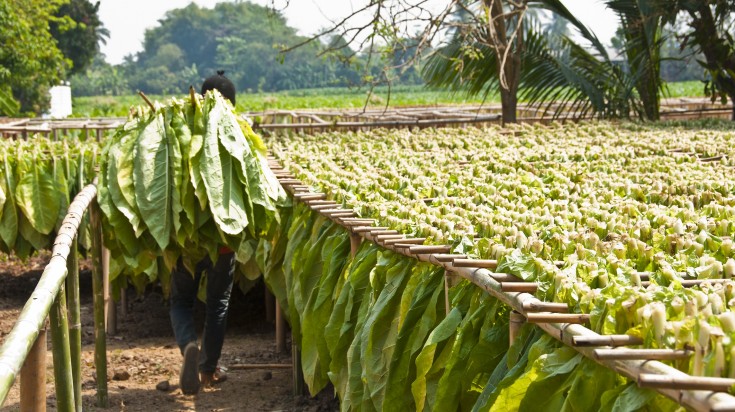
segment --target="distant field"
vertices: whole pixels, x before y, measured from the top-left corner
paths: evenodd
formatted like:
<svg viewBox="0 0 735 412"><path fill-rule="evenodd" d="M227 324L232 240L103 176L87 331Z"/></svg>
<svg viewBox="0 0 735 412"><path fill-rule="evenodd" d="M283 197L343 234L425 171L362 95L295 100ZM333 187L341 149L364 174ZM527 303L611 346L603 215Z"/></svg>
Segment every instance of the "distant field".
<svg viewBox="0 0 735 412"><path fill-rule="evenodd" d="M422 86L402 86L389 90L385 87L376 89L370 98L366 90L339 88L309 89L266 93L238 93L237 106L239 111L258 111L270 109L283 109L288 110L304 108L363 108L366 104L370 107L394 106L420 106L464 104L499 103L499 95L488 96L484 102L482 96L468 98L464 94L426 89ZM142 99L136 95L130 96L110 96L78 97L73 99L74 117L107 117L126 116L131 106L143 104ZM703 83L696 81L668 84L668 97L696 97L703 96ZM165 100L171 96L148 96L153 100Z"/></svg>

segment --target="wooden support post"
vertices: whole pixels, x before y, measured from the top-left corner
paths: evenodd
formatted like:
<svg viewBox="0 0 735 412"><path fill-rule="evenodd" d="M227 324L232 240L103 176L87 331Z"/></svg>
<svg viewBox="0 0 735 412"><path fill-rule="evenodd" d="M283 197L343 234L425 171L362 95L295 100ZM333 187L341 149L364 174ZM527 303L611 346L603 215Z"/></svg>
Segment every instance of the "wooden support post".
<svg viewBox="0 0 735 412"><path fill-rule="evenodd" d="M78 261L77 240L75 236L71 243L70 250L67 260L67 271L66 286L68 306L69 332L71 367L74 388L75 410L81 412L82 408L81 387L81 321L80 304L79 281L79 268Z"/></svg>
<svg viewBox="0 0 735 412"><path fill-rule="evenodd" d="M512 345L518 336L522 327L526 323L526 319L524 315L516 311L511 311L509 321L509 344Z"/></svg>
<svg viewBox="0 0 735 412"><path fill-rule="evenodd" d="M275 322L275 300L273 295L270 290L266 287L264 287L264 299L265 311L266 321L271 322Z"/></svg>
<svg viewBox="0 0 735 412"><path fill-rule="evenodd" d="M302 367L301 366L301 351L296 340L297 339L292 339L292 356L293 388L293 392L294 396L300 396L305 394L305 384Z"/></svg>
<svg viewBox="0 0 735 412"><path fill-rule="evenodd" d="M121 287L120 292L120 303L119 318L124 319L126 319L128 314L127 310L128 310L127 287L127 280L125 285Z"/></svg>
<svg viewBox="0 0 735 412"><path fill-rule="evenodd" d="M444 274L444 284L445 306L445 314L448 315L450 311L449 287L449 273L445 269Z"/></svg>
<svg viewBox="0 0 735 412"><path fill-rule="evenodd" d="M75 399L71 359L67 313L66 296L63 283L49 313L52 344L52 348L57 406L57 410L61 412L70 412L75 411Z"/></svg>
<svg viewBox="0 0 735 412"><path fill-rule="evenodd" d="M20 373L20 412L46 412L46 351L47 347L46 338L46 330L41 328L36 340L27 356Z"/></svg>
<svg viewBox="0 0 735 412"><path fill-rule="evenodd" d="M93 297L94 315L94 325L95 347L94 357L95 363L97 390L97 406L101 408L108 408L108 403L106 343L104 289L103 285L102 252L101 213L98 202L95 198L90 205L91 241Z"/></svg>
<svg viewBox="0 0 735 412"><path fill-rule="evenodd" d="M362 237L355 233L351 233L350 236L351 256L353 259L356 255L358 251L362 241Z"/></svg>
<svg viewBox="0 0 735 412"><path fill-rule="evenodd" d="M280 304L276 302L275 311L275 315L276 343L276 353L281 354L285 352L286 348L286 328L285 321Z"/></svg>

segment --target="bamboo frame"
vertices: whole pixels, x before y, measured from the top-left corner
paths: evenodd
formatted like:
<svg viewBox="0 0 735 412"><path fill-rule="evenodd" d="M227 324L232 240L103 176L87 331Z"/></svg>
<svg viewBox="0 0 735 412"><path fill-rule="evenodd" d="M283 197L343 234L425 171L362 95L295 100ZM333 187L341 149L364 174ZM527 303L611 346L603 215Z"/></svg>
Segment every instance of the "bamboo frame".
<svg viewBox="0 0 735 412"><path fill-rule="evenodd" d="M667 376L647 373L639 376L637 382L640 387L649 388L660 388L680 390L703 390L719 392L727 392L735 383L735 379L727 378L689 376ZM712 410L726 410L723 408L715 408Z"/></svg>
<svg viewBox="0 0 735 412"><path fill-rule="evenodd" d="M504 293L502 283L494 277L500 275L490 272L486 268L456 267L446 257L448 252L420 253L403 253L419 260L434 263L468 280L528 318L537 322L537 326L554 338L572 347L586 357L631 379L637 379L645 374L653 374L667 378L682 379L691 377L685 373L655 360L620 360L598 359L594 354L594 348L588 347L600 342L618 345L623 342L638 343L631 337L620 338L620 335L602 336L579 324L589 321L589 314L551 313L528 313L524 307L532 308L540 302L535 296L525 292ZM658 392L692 409L700 411L735 410L735 397L724 393L678 388L658 387ZM358 231L352 231L370 240L374 239L371 233L373 228L360 226ZM396 250L402 246L409 248L413 245L394 244ZM342 222L338 222L350 230L355 229ZM440 261L436 256L442 256L444 261ZM558 266L564 262L553 262Z"/></svg>
<svg viewBox="0 0 735 412"><path fill-rule="evenodd" d="M39 334L44 327L45 320L67 274L66 258L70 252L72 240L76 235L84 213L91 201L96 195L96 188L93 184L87 186L74 198L62 223L55 240L51 258L34 290L18 318L13 328L0 348L0 407L4 403L7 394Z"/></svg>

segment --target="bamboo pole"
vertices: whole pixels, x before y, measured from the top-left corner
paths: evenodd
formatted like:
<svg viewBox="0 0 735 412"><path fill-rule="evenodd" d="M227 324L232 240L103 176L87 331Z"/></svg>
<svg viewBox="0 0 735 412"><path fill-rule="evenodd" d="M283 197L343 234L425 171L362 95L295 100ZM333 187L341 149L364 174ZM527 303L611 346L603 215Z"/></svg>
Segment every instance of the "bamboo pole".
<svg viewBox="0 0 735 412"><path fill-rule="evenodd" d="M693 352L686 350L658 349L623 349L594 349L593 353L596 359L605 360L676 360L689 358Z"/></svg>
<svg viewBox="0 0 735 412"><path fill-rule="evenodd" d="M67 258L67 271L66 286L68 302L69 335L71 366L74 388L75 410L81 412L82 408L81 387L81 318L79 284L79 272L77 242L76 236L72 241L69 255Z"/></svg>
<svg viewBox="0 0 735 412"><path fill-rule="evenodd" d="M293 368L293 364L235 364L233 365L229 365L228 368L230 370L242 370L263 369L289 369Z"/></svg>
<svg viewBox="0 0 735 412"><path fill-rule="evenodd" d="M489 269L494 270L496 269L498 264L497 260L492 260L470 259L455 259L452 263L454 267L470 267L485 268Z"/></svg>
<svg viewBox="0 0 735 412"><path fill-rule="evenodd" d="M97 380L97 401L98 407L104 408L108 408L107 373L106 344L104 292L102 266L101 221L99 206L95 198L90 207L90 217L92 237L92 271L93 289L95 344L95 350L94 355Z"/></svg>
<svg viewBox="0 0 735 412"><path fill-rule="evenodd" d="M641 374L638 378L638 386L648 388L662 388L682 390L705 390L719 392L728 392L735 383L735 379L729 378L710 377L688 376L669 376L654 374Z"/></svg>
<svg viewBox="0 0 735 412"><path fill-rule="evenodd" d="M71 241L75 236L84 211L96 194L96 189L94 185L88 185L74 198L62 223L55 240L51 258L32 294L26 303L10 333L6 336L0 351L0 406L4 403L9 390L22 366L24 361L44 324L52 304L56 297L66 274L66 257L69 253Z"/></svg>
<svg viewBox="0 0 735 412"><path fill-rule="evenodd" d="M57 410L61 412L70 412L75 411L75 395L70 346L67 315L66 296L63 284L49 313L51 335L57 405Z"/></svg>
<svg viewBox="0 0 735 412"><path fill-rule="evenodd" d="M117 313L115 301L111 297L111 292L109 275L110 255L110 251L103 246L102 251L102 270L103 296L105 305L105 323L106 333L110 335L117 335Z"/></svg>
<svg viewBox="0 0 735 412"><path fill-rule="evenodd" d="M527 313L526 318L529 323L584 323L588 322L590 318L590 314L562 313Z"/></svg>
<svg viewBox="0 0 735 412"><path fill-rule="evenodd" d="M643 344L643 340L638 337L630 335L602 335L598 336L576 336L572 337L572 342L573 346L583 347L606 346L616 347L620 346L637 345Z"/></svg>
<svg viewBox="0 0 735 412"><path fill-rule="evenodd" d="M512 345L520 333L521 328L527 322L524 315L514 310L510 312L509 323L509 344Z"/></svg>
<svg viewBox="0 0 735 412"><path fill-rule="evenodd" d="M292 367L293 379L293 394L296 396L300 396L304 394L305 390L305 384L304 380L303 371L301 367L301 351L294 338L292 341L292 361L293 369Z"/></svg>
<svg viewBox="0 0 735 412"><path fill-rule="evenodd" d="M568 305L564 303L543 302L539 300L534 301L530 301L524 302L522 306L525 311L530 312L547 312L564 313L568 312Z"/></svg>
<svg viewBox="0 0 735 412"><path fill-rule="evenodd" d="M38 335L30 350L21 370L20 377L20 412L46 412L46 355L47 345L45 328L40 330Z"/></svg>

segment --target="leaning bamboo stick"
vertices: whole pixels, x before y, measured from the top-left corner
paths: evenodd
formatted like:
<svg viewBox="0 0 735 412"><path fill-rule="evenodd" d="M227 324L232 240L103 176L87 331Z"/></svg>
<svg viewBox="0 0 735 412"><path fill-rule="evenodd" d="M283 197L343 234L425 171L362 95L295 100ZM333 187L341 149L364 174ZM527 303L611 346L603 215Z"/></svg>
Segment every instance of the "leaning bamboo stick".
<svg viewBox="0 0 735 412"><path fill-rule="evenodd" d="M294 194L294 197L301 200L317 200L324 199L328 196L327 195L323 193L296 193L298 194Z"/></svg>
<svg viewBox="0 0 735 412"><path fill-rule="evenodd" d="M102 276L102 257L101 212L95 199L90 206L91 237L93 294L95 341L95 349L94 353L97 389L97 402L99 407L107 409L108 403L107 378L106 341L104 299Z"/></svg>
<svg viewBox="0 0 735 412"><path fill-rule="evenodd" d="M657 349L606 349L602 348L593 350L595 358L601 360L672 360L685 359L691 356L692 352L687 350Z"/></svg>
<svg viewBox="0 0 735 412"><path fill-rule="evenodd" d="M56 299L52 306L49 314L53 357L55 384L57 403L57 410L64 412L70 412L75 411L75 394L74 390L71 358L68 325L66 299L66 294L62 284Z"/></svg>
<svg viewBox="0 0 735 412"><path fill-rule="evenodd" d="M397 243L408 244L414 244L418 245L423 243L426 239L427 238L405 238L401 234L401 238L397 238L385 240L383 243L386 245L393 245Z"/></svg>
<svg viewBox="0 0 735 412"><path fill-rule="evenodd" d="M456 259L463 259L468 256L461 254L449 254L437 253L431 255L432 262L436 264L449 263Z"/></svg>

